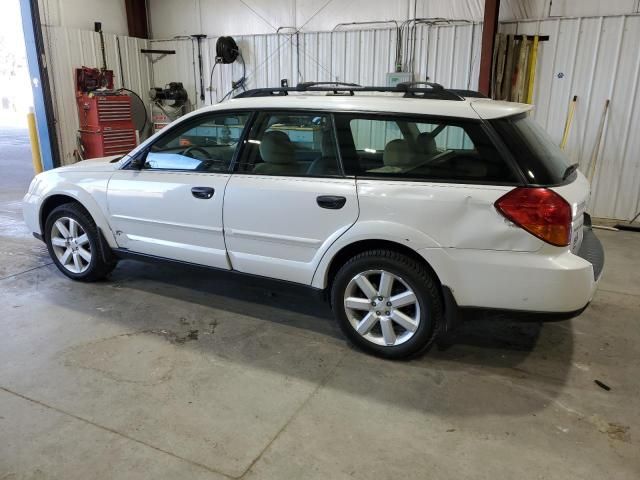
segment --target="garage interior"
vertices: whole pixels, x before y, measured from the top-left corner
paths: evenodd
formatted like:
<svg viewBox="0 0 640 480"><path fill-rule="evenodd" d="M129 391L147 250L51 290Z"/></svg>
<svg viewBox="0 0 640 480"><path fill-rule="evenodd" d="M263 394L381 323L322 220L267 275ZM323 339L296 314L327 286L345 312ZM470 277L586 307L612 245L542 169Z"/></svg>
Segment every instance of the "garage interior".
<svg viewBox="0 0 640 480"><path fill-rule="evenodd" d="M44 244L34 238L22 221L21 201L34 174L25 107L3 97L0 129L0 479L212 478L401 478L640 479L640 329L640 234L632 228L640 206L640 59L640 2L636 0L404 0L400 1L282 0L12 0L23 30L37 128L39 167L46 170L105 154L103 143L93 143L77 112L83 86L113 71L113 98L131 104L130 127L136 144L184 113L232 98L246 89L316 81L384 85L400 81L434 81L451 88L480 91L493 97L535 104L533 116L592 181L591 211L606 253L606 268L591 306L576 318L557 322L525 322L503 315L470 319L424 356L408 361L387 361L361 353L344 341L326 303L301 290L261 282L251 283L214 272L207 276L169 265L121 261L108 281L89 284L71 282L53 266ZM239 54L228 56L229 41L235 42ZM75 69L87 68L80 82Z"/></svg>

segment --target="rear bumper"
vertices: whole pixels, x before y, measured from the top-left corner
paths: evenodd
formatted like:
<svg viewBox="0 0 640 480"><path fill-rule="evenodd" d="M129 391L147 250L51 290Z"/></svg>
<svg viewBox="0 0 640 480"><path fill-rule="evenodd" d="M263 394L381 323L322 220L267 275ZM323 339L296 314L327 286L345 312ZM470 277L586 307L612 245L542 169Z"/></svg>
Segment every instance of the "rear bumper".
<svg viewBox="0 0 640 480"><path fill-rule="evenodd" d="M604 254L604 250L600 241L591 228L585 228L582 243L577 255L587 261L592 265L593 269L594 281L598 281L603 271L605 258Z"/></svg>
<svg viewBox="0 0 640 480"><path fill-rule="evenodd" d="M550 318L565 318L579 314L590 302L595 292L604 264L604 253L600 242L591 229L586 228L580 251L576 254L549 246L537 252L523 252L457 249L424 249L419 252L431 265L439 277L443 285L449 288L456 305L464 309L487 309L514 312L541 314Z"/></svg>

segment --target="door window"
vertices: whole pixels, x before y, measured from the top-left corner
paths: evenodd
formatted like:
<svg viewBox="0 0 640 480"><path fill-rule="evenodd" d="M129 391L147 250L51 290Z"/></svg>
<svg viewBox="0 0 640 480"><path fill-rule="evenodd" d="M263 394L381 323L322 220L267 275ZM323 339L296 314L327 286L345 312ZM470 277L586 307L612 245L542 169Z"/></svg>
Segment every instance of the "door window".
<svg viewBox="0 0 640 480"><path fill-rule="evenodd" d="M327 114L321 114L289 112L264 112L259 115L249 136L238 168L239 172L263 175L304 176L336 176L341 175L331 117Z"/></svg>
<svg viewBox="0 0 640 480"><path fill-rule="evenodd" d="M208 115L177 125L159 138L151 147L145 159L144 169L163 170L198 171L216 173L227 173L232 160L235 153L245 125L249 117L249 113L227 114L220 114Z"/></svg>
<svg viewBox="0 0 640 480"><path fill-rule="evenodd" d="M370 117L351 114L343 114L335 116L343 162L346 175L430 180L448 182L473 182L512 183L517 180L510 166L505 161L479 122L445 118L439 119L396 117Z"/></svg>

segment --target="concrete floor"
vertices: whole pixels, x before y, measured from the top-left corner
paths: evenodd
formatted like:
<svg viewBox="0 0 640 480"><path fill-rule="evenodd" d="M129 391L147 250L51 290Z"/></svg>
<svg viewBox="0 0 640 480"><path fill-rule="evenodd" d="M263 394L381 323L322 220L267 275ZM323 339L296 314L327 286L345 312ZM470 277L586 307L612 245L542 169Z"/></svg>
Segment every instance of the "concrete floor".
<svg viewBox="0 0 640 480"><path fill-rule="evenodd" d="M458 334L452 347L409 362L385 362L351 349L342 339L325 305L303 295L264 289L220 275L205 276L168 267L122 262L109 281L96 284L72 283L50 264L43 245L32 238L20 221L19 200L30 178L28 148L21 139L1 132L0 149L0 479L168 479L397 478L640 479L640 234L599 231L607 252L606 272L591 308L572 321L538 325L498 320L467 323ZM597 378L612 388L607 392L594 383Z"/></svg>

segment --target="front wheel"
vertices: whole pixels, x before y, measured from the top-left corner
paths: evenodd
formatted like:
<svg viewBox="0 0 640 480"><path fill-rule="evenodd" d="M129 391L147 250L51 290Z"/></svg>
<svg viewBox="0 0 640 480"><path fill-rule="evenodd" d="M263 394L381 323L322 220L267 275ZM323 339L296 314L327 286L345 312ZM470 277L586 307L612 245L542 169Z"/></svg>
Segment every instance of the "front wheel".
<svg viewBox="0 0 640 480"><path fill-rule="evenodd" d="M427 350L435 339L437 328L443 319L443 308L438 284L432 273L420 262L392 250L370 250L357 255L348 261L336 274L331 291L332 307L340 328L353 343L365 351L382 357L396 359L414 356Z"/></svg>
<svg viewBox="0 0 640 480"><path fill-rule="evenodd" d="M63 274L75 280L86 281L94 281L104 278L112 271L116 264L116 260L107 260L103 253L98 228L89 214L77 204L71 203L61 205L53 210L47 218L45 226L45 239L49 253L57 267Z"/></svg>

